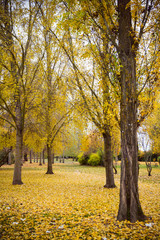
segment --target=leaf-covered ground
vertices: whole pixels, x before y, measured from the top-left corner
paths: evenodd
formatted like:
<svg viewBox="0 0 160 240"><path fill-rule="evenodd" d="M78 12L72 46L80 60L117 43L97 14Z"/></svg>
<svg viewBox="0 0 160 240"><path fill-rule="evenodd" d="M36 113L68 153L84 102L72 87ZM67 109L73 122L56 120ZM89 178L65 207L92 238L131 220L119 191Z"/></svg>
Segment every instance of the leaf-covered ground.
<svg viewBox="0 0 160 240"><path fill-rule="evenodd" d="M89 167L79 166L78 163L59 164L57 163L53 165L55 175L46 175L46 165L40 166L35 163L33 164L25 163L22 172L23 185L17 186L12 186L13 166L4 166L0 168L0 239L6 240L9 239L63 239L99 239L103 240L108 239L159 239L160 225L160 167L153 168L151 177L147 177L147 171L143 165L140 169L139 187L141 203L145 214L152 217L145 222L136 222L134 225L129 222L120 222L116 221L119 201L119 186L120 170L118 167L118 173L115 177L117 188L113 189L102 188L105 182L105 172L103 167Z"/></svg>

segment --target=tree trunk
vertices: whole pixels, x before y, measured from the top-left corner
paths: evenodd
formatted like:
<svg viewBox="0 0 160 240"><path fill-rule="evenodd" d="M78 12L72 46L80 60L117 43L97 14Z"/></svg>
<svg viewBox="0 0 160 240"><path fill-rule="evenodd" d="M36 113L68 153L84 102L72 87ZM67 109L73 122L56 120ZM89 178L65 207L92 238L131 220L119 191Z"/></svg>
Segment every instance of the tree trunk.
<svg viewBox="0 0 160 240"><path fill-rule="evenodd" d="M109 188L115 188L116 186L114 182L113 166L111 150L111 135L108 133L103 133L104 145L104 164L106 172L106 185L105 183L104 187Z"/></svg>
<svg viewBox="0 0 160 240"><path fill-rule="evenodd" d="M13 181L13 185L19 185L23 184L22 180L21 179L21 172L22 162L22 158L23 142L23 132L19 129L17 129L16 136L16 148L15 159L14 172Z"/></svg>
<svg viewBox="0 0 160 240"><path fill-rule="evenodd" d="M121 71L121 107L120 111L121 119L121 148L122 152L121 165L120 195L119 209L117 219L120 221L124 220L128 220L132 222L139 220L144 220L145 218L140 204L138 190L138 162L137 139L137 107L136 84L136 62L135 58L136 56L132 46L133 40L131 34L131 12L129 4L130 0L119 0L118 6L119 14L119 45L121 50L119 54L122 66Z"/></svg>
<svg viewBox="0 0 160 240"><path fill-rule="evenodd" d="M54 152L52 155L52 162L54 165Z"/></svg>
<svg viewBox="0 0 160 240"><path fill-rule="evenodd" d="M43 150L43 164L45 164L45 154L44 156L45 150Z"/></svg>
<svg viewBox="0 0 160 240"><path fill-rule="evenodd" d="M35 152L34 154L34 164L35 162Z"/></svg>
<svg viewBox="0 0 160 240"><path fill-rule="evenodd" d="M28 161L28 157L26 151L24 154L24 161Z"/></svg>
<svg viewBox="0 0 160 240"><path fill-rule="evenodd" d="M52 167L52 159L51 148L47 143L47 156L48 162L48 166L46 174L53 174Z"/></svg>
<svg viewBox="0 0 160 240"><path fill-rule="evenodd" d="M42 153L40 151L40 159L39 164L41 167L42 163Z"/></svg>
<svg viewBox="0 0 160 240"><path fill-rule="evenodd" d="M36 163L38 163L39 156L37 152L36 157Z"/></svg>
<svg viewBox="0 0 160 240"><path fill-rule="evenodd" d="M32 150L30 150L30 163L32 163Z"/></svg>
<svg viewBox="0 0 160 240"><path fill-rule="evenodd" d="M10 151L8 155L8 165L11 165L12 161L12 151Z"/></svg>
<svg viewBox="0 0 160 240"><path fill-rule="evenodd" d="M117 174L117 170L115 166L113 164L113 168L115 172L113 173L116 174Z"/></svg>

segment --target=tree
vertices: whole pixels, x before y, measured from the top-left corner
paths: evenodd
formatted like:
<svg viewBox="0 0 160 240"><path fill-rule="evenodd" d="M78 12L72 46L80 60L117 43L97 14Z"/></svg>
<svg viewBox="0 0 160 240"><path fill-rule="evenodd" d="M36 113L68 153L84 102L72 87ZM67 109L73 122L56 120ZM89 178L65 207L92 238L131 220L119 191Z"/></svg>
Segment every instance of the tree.
<svg viewBox="0 0 160 240"><path fill-rule="evenodd" d="M15 164L14 169L13 184L23 184L21 177L22 154L23 148L23 136L24 132L25 118L27 111L29 111L29 106L31 98L31 87L34 81L40 60L38 55L35 61L34 57L35 57L33 48L31 50L31 41L32 33L37 14L38 13L36 7L33 2L29 0L23 8L22 5L22 1L16 2L6 0L1 2L0 11L1 11L0 26L0 35L2 55L1 56L0 64L3 70L1 83L0 106L3 112L9 114L9 118L2 118L15 128L16 132L16 145ZM21 20L19 21L17 20L17 16ZM18 31L18 28L21 28L21 31Z"/></svg>
<svg viewBox="0 0 160 240"><path fill-rule="evenodd" d="M153 7L153 2L146 1L145 10L141 24L139 34L139 38L136 38L135 33L132 26L133 22L131 8L131 2L128 0L124 0L122 1L118 1L118 13L119 33L118 37L119 41L119 57L122 65L121 70L120 80L121 86L121 149L122 147L121 173L120 203L119 205L118 220L123 220L127 219L133 222L139 220L143 220L146 218L142 210L139 199L138 188L138 169L137 136L137 89L136 66L136 57L138 49L140 44L140 40L144 32L144 28L148 19L149 19L150 12ZM137 10L138 12L138 6L136 6Z"/></svg>
<svg viewBox="0 0 160 240"><path fill-rule="evenodd" d="M158 29L157 13L158 1L140 1L118 0L118 7L115 1L102 1L104 0L92 1L87 0L85 1L80 1L83 10L81 13L83 20L89 15L97 28L102 34L104 41L104 45L108 45L110 49L114 48L114 51L108 51L107 46L105 52L99 51L99 56L109 52L109 56L118 58L117 62L120 69L116 72L114 72L115 78L110 78L111 85L113 86L114 90L120 92L120 111L121 141L122 157L121 172L120 199L119 210L117 220L123 220L127 219L134 223L137 220L144 220L145 218L140 204L138 190L138 180L137 135L137 127L141 124L152 108L149 108L150 104L149 96L153 96L155 91L155 87L158 81L158 72L155 65L158 54L157 44L159 27ZM144 92L148 92L147 97L147 101L143 101ZM107 76L108 69L101 58L103 64L106 69L104 72ZM148 40L148 36L152 36L152 43ZM140 52L144 52L145 58L142 58ZM141 109L146 109L145 115ZM107 83L107 78L104 78L104 82ZM139 117L136 115L138 110Z"/></svg>
<svg viewBox="0 0 160 240"><path fill-rule="evenodd" d="M94 54L98 52L99 48L95 51L90 51L94 49L87 47L83 48L87 51L85 52L82 51L82 42L80 37L80 39L76 37L75 31L78 31L80 34L85 33L85 30L91 35L89 41L92 41L92 31L88 28L82 27L84 23L83 13L79 12L79 8L74 9L74 3L70 3L69 1L64 2L65 9L63 21L65 20L63 27L66 31L65 35L65 39L61 40L51 29L51 31L57 40L64 51L66 55L69 60L72 67L71 71L73 76L71 82L74 87L79 94L79 98L81 102L79 106L79 110L84 108L83 114L85 113L87 118L94 123L101 133L103 137L104 141L104 161L106 172L106 182L105 187L109 188L113 188L115 187L113 171L113 166L111 148L111 122L113 122L109 113L111 110L111 99L112 98L108 97L110 89L109 86L108 76L103 70L102 66L98 64L98 62ZM102 38L100 49L103 56L103 63L105 60L108 65L107 57L105 57L106 50L106 46L104 44L104 39ZM83 70L82 66L91 64L92 58L96 66L95 68L93 65L93 71L94 72L90 71L91 75L87 73L87 69ZM101 88L99 91L98 84L98 80L95 76L94 71L98 71L98 68L100 68L98 78L101 83ZM78 20L75 16L69 16L71 12L76 11L78 16ZM76 54L78 50L82 52L80 56ZM85 60L86 56L89 56L90 59ZM95 49L97 44L94 44ZM93 45L93 43L89 45Z"/></svg>
<svg viewBox="0 0 160 240"><path fill-rule="evenodd" d="M112 165L111 142L111 136L109 126L109 124L106 124L106 120L107 110L103 111L101 107L102 107L103 103L102 103L104 99L99 100L96 93L97 89L94 91L92 87L91 89L90 82L93 78L88 78L81 70L76 58L77 56L76 51L77 53L77 45L73 44L73 40L71 34L71 29L74 23L74 19L69 25L70 20L71 20L68 14L69 11L71 14L71 8L75 5L70 2L65 1L59 6L63 14L63 24L61 20L58 24L60 30L56 32L55 29L53 32L52 28L46 18L42 7L38 5L40 8L41 13L47 27L48 27L50 32L61 48L64 52L66 56L69 60L71 67L72 76L75 76L69 79L72 87L76 86L76 90L80 93L80 97L82 101L80 104L81 106L83 105L91 121L93 121L95 125L99 128L104 138L104 150L105 148L104 154L106 173L106 182L105 187L110 188L115 187L113 171ZM90 94L91 98L86 95L88 95L87 90ZM65 31L64 36L60 34ZM78 43L74 39L74 43ZM101 113L103 113L103 117L101 117ZM95 110L95 115L93 110L93 109ZM97 111L100 109L100 112Z"/></svg>
<svg viewBox="0 0 160 240"><path fill-rule="evenodd" d="M44 135L46 139L47 156L48 162L47 174L53 174L52 165L52 154L54 143L58 137L62 138L61 132L65 125L70 121L72 110L67 98L67 84L65 84L66 77L65 76L64 71L66 64L66 58L64 57L60 48L57 44L57 42L50 31L53 25L57 24L55 20L52 15L56 14L57 8L56 2L49 3L48 1L44 1L42 7L37 2L37 6L39 6L41 11L41 17L42 15L41 21L43 28L43 34L44 42L43 42L45 49L45 57L43 67L44 76L43 81L44 81L43 86L43 96L42 109L40 110L42 114L41 118L41 122L43 126L43 130L45 131Z"/></svg>

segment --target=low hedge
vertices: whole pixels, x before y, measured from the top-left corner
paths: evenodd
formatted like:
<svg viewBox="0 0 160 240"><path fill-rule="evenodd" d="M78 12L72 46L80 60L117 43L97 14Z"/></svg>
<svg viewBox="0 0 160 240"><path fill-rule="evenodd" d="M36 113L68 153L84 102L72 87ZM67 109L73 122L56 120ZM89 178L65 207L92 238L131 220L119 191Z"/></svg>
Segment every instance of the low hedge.
<svg viewBox="0 0 160 240"><path fill-rule="evenodd" d="M89 158L88 163L88 165L92 166L96 166L100 165L101 158L100 157L98 153L92 153Z"/></svg>

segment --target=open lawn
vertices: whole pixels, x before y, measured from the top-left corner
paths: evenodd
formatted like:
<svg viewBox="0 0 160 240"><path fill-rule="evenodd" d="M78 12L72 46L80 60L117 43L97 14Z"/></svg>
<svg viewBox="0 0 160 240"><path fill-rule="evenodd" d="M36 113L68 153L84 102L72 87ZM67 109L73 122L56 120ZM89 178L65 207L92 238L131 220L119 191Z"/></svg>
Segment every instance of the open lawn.
<svg viewBox="0 0 160 240"><path fill-rule="evenodd" d="M119 222L115 220L118 212L120 180L120 169L118 166L118 173L115 178L117 188L113 189L102 188L105 183L105 169L102 167L96 167L80 166L75 162L67 161L65 164L56 162L53 166L54 175L46 175L46 165L40 166L36 163L25 163L22 170L22 175L23 185L17 186L12 186L13 169L14 165L8 166L2 166L0 169L0 239L6 240L9 239L66 239L98 239L102 240L109 239L160 239L160 167L153 167L151 177L147 177L147 171L143 164L140 165L139 189L141 202L145 215L153 217L145 222L136 222L134 225L129 222Z"/></svg>

